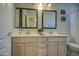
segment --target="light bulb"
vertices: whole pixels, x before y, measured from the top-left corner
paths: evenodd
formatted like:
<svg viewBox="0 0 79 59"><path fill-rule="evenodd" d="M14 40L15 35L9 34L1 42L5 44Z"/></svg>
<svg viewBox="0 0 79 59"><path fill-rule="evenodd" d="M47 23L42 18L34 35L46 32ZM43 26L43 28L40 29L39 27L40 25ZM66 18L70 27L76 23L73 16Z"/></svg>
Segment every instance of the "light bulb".
<svg viewBox="0 0 79 59"><path fill-rule="evenodd" d="M51 4L49 2L48 7L51 7Z"/></svg>
<svg viewBox="0 0 79 59"><path fill-rule="evenodd" d="M42 7L42 3L41 4L40 2L39 7Z"/></svg>
<svg viewBox="0 0 79 59"><path fill-rule="evenodd" d="M38 6L38 10L42 10L43 9L42 4L41 2Z"/></svg>

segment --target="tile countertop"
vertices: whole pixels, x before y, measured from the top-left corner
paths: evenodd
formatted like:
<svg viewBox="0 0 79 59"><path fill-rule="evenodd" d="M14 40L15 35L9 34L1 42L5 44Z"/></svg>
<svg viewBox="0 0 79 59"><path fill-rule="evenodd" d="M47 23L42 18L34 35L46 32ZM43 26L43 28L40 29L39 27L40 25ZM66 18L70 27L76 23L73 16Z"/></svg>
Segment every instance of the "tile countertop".
<svg viewBox="0 0 79 59"><path fill-rule="evenodd" d="M41 34L30 34L20 33L22 34L16 33L12 33L11 37L44 37L57 36L65 36L65 37L69 35L67 34L59 34L59 33L47 34L39 35Z"/></svg>

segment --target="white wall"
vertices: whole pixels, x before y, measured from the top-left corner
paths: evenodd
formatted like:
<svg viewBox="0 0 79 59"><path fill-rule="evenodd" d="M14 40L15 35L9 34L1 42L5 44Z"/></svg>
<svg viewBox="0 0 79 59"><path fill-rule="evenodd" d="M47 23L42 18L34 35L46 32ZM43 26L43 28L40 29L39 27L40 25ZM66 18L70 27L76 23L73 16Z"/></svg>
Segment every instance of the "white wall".
<svg viewBox="0 0 79 59"><path fill-rule="evenodd" d="M11 32L14 27L13 28L14 23L13 25L14 21L13 23L14 17L14 4L0 3L0 38L2 38L4 39L0 40L0 55L6 56L6 55L10 56L11 54L11 38L12 37L8 36L8 32Z"/></svg>
<svg viewBox="0 0 79 59"><path fill-rule="evenodd" d="M14 17L14 5L13 4L9 4L3 3L4 4L0 3L0 34L1 34L5 35L5 33L8 34L6 33L11 32L14 27L13 28L14 24L13 25L14 21L13 23Z"/></svg>
<svg viewBox="0 0 79 59"><path fill-rule="evenodd" d="M77 6L77 4L52 4L52 8L48 8L49 9L58 11L57 12L57 29L52 29L53 32L65 33L69 33L70 31L70 24L68 16L69 13L71 13L77 9L78 9ZM33 8L37 9L39 7L34 6L31 4L16 4L16 7L29 8ZM64 22L61 21L61 17L60 10L62 10L62 9L66 11L66 16L65 14L66 18L66 21ZM38 26L39 24L38 28L41 28L41 23L42 17L41 10L38 10ZM30 30L30 31L35 33L37 30L31 29ZM49 30L46 30L47 34ZM14 29L15 32L17 29ZM47 9L47 8L43 8L46 9Z"/></svg>

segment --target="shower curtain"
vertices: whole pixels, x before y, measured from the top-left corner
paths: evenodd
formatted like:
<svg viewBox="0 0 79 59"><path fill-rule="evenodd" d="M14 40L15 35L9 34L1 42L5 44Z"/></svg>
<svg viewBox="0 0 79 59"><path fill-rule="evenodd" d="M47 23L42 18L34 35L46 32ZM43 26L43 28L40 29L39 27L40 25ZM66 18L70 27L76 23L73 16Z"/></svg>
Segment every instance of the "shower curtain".
<svg viewBox="0 0 79 59"><path fill-rule="evenodd" d="M74 43L79 44L79 11L77 10L69 14L70 20L70 30L71 42Z"/></svg>

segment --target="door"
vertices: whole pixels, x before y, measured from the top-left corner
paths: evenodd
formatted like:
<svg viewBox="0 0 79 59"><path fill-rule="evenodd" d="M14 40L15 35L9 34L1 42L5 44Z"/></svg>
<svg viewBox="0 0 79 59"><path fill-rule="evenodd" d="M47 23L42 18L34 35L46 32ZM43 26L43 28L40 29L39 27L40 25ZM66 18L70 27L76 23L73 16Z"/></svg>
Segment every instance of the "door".
<svg viewBox="0 0 79 59"><path fill-rule="evenodd" d="M67 53L66 49L66 45L65 42L59 42L58 45L58 56L66 56L66 51Z"/></svg>
<svg viewBox="0 0 79 59"><path fill-rule="evenodd" d="M39 43L38 46L38 56L47 56L47 44L45 43Z"/></svg>
<svg viewBox="0 0 79 59"><path fill-rule="evenodd" d="M27 43L26 42L24 51L26 56L37 56L38 54L38 48L36 43Z"/></svg>
<svg viewBox="0 0 79 59"><path fill-rule="evenodd" d="M12 49L12 55L15 56L24 56L25 54L25 50L24 52L25 47L24 49L24 44L20 44L22 43L18 44L13 44Z"/></svg>
<svg viewBox="0 0 79 59"><path fill-rule="evenodd" d="M52 43L48 43L48 56L57 56L57 42L50 42Z"/></svg>

